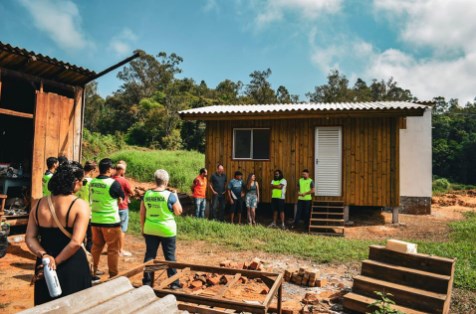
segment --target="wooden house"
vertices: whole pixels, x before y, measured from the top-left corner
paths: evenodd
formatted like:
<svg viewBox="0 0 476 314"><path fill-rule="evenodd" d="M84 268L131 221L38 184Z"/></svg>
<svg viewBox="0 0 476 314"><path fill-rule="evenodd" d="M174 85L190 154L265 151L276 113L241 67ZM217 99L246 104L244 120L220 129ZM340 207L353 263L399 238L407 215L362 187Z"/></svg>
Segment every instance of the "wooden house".
<svg viewBox="0 0 476 314"><path fill-rule="evenodd" d="M8 194L16 192L14 188L23 187L25 193L31 196L31 204L42 196L42 177L46 169L46 159L51 156L63 155L72 160L80 161L84 110L84 90L87 83L136 57L137 54L99 73L45 56L0 42L0 174L0 194ZM12 225L25 223L27 217L14 217ZM14 174L6 175L5 170L8 166L14 169ZM18 173L20 166L22 170Z"/></svg>
<svg viewBox="0 0 476 314"><path fill-rule="evenodd" d="M423 103L397 102L365 102L361 103L322 103L255 105L229 105L204 107L181 111L180 115L183 120L202 120L206 122L206 138L205 165L212 174L217 163L222 163L229 179L237 169L246 174L254 171L261 185L262 202L270 202L271 195L270 184L275 169L281 169L288 183L285 203L295 203L297 199L297 183L303 169L308 169L317 184L314 201L340 202L345 206L347 217L349 206L389 207L408 213L430 213L431 203L432 158L431 153L431 106Z"/></svg>

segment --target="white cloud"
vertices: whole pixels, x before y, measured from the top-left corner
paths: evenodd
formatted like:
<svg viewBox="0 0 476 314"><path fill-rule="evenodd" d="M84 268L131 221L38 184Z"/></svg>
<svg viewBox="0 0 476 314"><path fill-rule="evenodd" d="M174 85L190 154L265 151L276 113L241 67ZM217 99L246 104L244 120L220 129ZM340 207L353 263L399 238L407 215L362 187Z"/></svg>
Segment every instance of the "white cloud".
<svg viewBox="0 0 476 314"><path fill-rule="evenodd" d="M120 55L125 55L130 53L134 50L131 45L135 42L136 42L138 37L137 36L133 31L128 28L124 28L121 32L112 38L109 44L109 49L110 49L117 55L122 56Z"/></svg>
<svg viewBox="0 0 476 314"><path fill-rule="evenodd" d="M447 98L458 98L462 104L473 100L476 95L476 78L474 74L476 70L476 42L472 39L476 29L476 7L473 0L402 0L398 1L384 0L374 0L374 7L377 13L383 13L389 21L396 24L400 38L405 45L401 50L391 49L375 55L368 69L367 74L377 77L387 78L393 76L400 86L408 88L420 99L426 99L438 96L443 96ZM427 50L425 58L416 57L419 48Z"/></svg>
<svg viewBox="0 0 476 314"><path fill-rule="evenodd" d="M66 0L62 1L58 0L20 0L20 4L27 9L33 19L33 24L40 30L44 32L60 47L67 50L78 50L93 46L92 43L88 41L81 27L81 17L78 8L72 1Z"/></svg>
<svg viewBox="0 0 476 314"><path fill-rule="evenodd" d="M217 0L207 0L203 8L204 11L207 12L214 11L218 11L218 5L216 1Z"/></svg>
<svg viewBox="0 0 476 314"><path fill-rule="evenodd" d="M312 20L316 18L321 14L338 12L341 8L342 0L268 0L265 5L260 8L261 13L257 14L256 21L258 27L262 27L271 23L282 20L286 12L296 12L303 18Z"/></svg>

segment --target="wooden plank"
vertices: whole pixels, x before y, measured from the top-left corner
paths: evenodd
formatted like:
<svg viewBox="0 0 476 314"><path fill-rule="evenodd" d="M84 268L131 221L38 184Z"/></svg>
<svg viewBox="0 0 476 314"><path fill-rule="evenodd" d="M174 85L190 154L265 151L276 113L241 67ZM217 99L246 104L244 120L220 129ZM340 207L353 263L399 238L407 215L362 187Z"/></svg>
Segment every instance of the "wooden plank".
<svg viewBox="0 0 476 314"><path fill-rule="evenodd" d="M176 280L178 280L190 272L190 268L188 267L187 267L182 270L183 271L178 272L174 275L164 280L158 285L158 289L162 289L164 288L175 281Z"/></svg>
<svg viewBox="0 0 476 314"><path fill-rule="evenodd" d="M378 309L377 307L369 307L369 305L377 301L377 299L364 296L353 293L349 293L344 296L343 304L344 308L350 310L362 313L366 313L370 311L374 311ZM418 311L407 307L403 307L398 305L391 305L390 308L397 310L403 313L410 314L425 314L425 312ZM392 297L389 298L392 299Z"/></svg>
<svg viewBox="0 0 476 314"><path fill-rule="evenodd" d="M178 305L179 310L186 311L191 312L189 313L208 314L226 314L230 313L225 310L221 310L207 306L188 303L183 302L179 302Z"/></svg>
<svg viewBox="0 0 476 314"><path fill-rule="evenodd" d="M106 282L114 280L120 277L127 277L129 278L144 271L144 268L148 266L149 265L153 265L154 261L152 260L149 261L143 264L128 270L120 273L114 277L112 277L104 281ZM166 268L165 266L164 269Z"/></svg>
<svg viewBox="0 0 476 314"><path fill-rule="evenodd" d="M13 116L23 118L33 119L34 115L33 114L21 112L13 110L8 109L0 108L0 114L11 116Z"/></svg>
<svg viewBox="0 0 476 314"><path fill-rule="evenodd" d="M173 295L168 295L163 298L159 299L156 298L154 301L139 309L133 311L134 314L161 314L178 313L178 305L176 299Z"/></svg>
<svg viewBox="0 0 476 314"><path fill-rule="evenodd" d="M60 121L61 117L59 109L59 95L52 93L46 93L48 110L47 108L46 129L46 140L45 155L45 159L51 156L57 157L59 153L59 135Z"/></svg>
<svg viewBox="0 0 476 314"><path fill-rule="evenodd" d="M430 313L442 313L446 298L446 294L440 294L393 283L359 275L354 277L353 292L359 294L370 297L375 297L375 291L389 293L393 294L393 300L397 304L404 306L409 306L421 311L427 311Z"/></svg>
<svg viewBox="0 0 476 314"><path fill-rule="evenodd" d="M221 287L221 288L216 295L216 297L220 298L223 297L227 290L228 291L241 277L241 273L236 273L233 279L229 282L223 287Z"/></svg>
<svg viewBox="0 0 476 314"><path fill-rule="evenodd" d="M273 285L270 289L263 303L266 307L266 308L269 307L270 303L271 303L272 299L278 291L278 289L282 286L283 280L283 273L280 273L278 277ZM278 299L278 307L282 306L281 305L281 301L279 297Z"/></svg>
<svg viewBox="0 0 476 314"><path fill-rule="evenodd" d="M70 313L72 308L76 313L80 313L97 305L122 295L125 293L134 289L128 279L124 277L120 277L105 283L101 284L75 293L29 309L22 312L27 314L52 312L53 311L57 313Z"/></svg>
<svg viewBox="0 0 476 314"><path fill-rule="evenodd" d="M39 200L42 196L42 177L46 167L45 147L46 145L46 128L47 98L45 93L41 92L37 92L36 95L35 115L34 124L34 132L32 170L32 178L31 195L33 200Z"/></svg>
<svg viewBox="0 0 476 314"><path fill-rule="evenodd" d="M83 111L85 110L83 102L84 93L84 89L78 89L76 96L74 100L73 108L74 112L73 131L73 159L81 162L82 156L82 148L83 122Z"/></svg>
<svg viewBox="0 0 476 314"><path fill-rule="evenodd" d="M71 111L68 105L66 97L58 96L57 110L58 114L58 119L57 123L59 124L58 141L58 155L65 155L69 159L73 158L68 153L68 143L69 131L70 119L69 119Z"/></svg>
<svg viewBox="0 0 476 314"><path fill-rule="evenodd" d="M273 277L277 277L280 275L277 273L267 272L241 269L239 270L230 268L201 265L197 265L184 263L172 262L170 261L154 260L154 264L162 264L167 265L174 268L181 269L188 267L193 271L200 271L213 273L235 275L239 271L241 274L251 278L260 278L264 276Z"/></svg>
<svg viewBox="0 0 476 314"><path fill-rule="evenodd" d="M420 270L434 273L442 275L451 275L452 273L455 260L441 257L430 256L423 254L412 254L396 252L385 249L385 247L376 245L371 245L369 248L369 259L380 262Z"/></svg>
<svg viewBox="0 0 476 314"><path fill-rule="evenodd" d="M361 274L365 276L394 283L408 286L433 292L446 294L448 292L449 282L452 276L446 275L442 275L420 270L378 262L370 260L364 260L362 263L362 267Z"/></svg>

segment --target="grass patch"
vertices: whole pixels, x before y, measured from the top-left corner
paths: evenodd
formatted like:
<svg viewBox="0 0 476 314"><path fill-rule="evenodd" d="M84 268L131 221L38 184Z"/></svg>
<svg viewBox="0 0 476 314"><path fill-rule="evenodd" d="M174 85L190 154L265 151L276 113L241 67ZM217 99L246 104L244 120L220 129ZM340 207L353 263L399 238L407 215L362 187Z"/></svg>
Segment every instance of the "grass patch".
<svg viewBox="0 0 476 314"><path fill-rule="evenodd" d="M204 241L216 244L232 250L253 250L271 253L290 255L301 258L307 258L319 263L342 263L354 261L358 262L368 257L368 246L372 244L382 244L384 242L346 239L337 237L327 237L303 234L267 228L262 226L253 227L245 225L240 226L190 217L176 217L178 228L178 239L184 241ZM419 252L444 257L457 258L455 276L455 286L467 290L476 291L476 254L474 250L474 243L476 243L476 213L466 213L465 220L450 223L451 233L449 242L440 243L432 242L418 242ZM135 200L130 204L130 232L140 236L139 219L139 201Z"/></svg>
<svg viewBox="0 0 476 314"><path fill-rule="evenodd" d="M469 190L476 189L476 186L472 185L468 185L450 182L448 179L444 178L434 178L432 182L432 190L434 195L440 195L448 193L455 191Z"/></svg>
<svg viewBox="0 0 476 314"><path fill-rule="evenodd" d="M128 165L127 169L128 175L140 181L145 182L153 181L153 175L156 170L161 168L167 170L170 175L170 180L169 185L176 188L184 192L189 192L193 180L197 175L200 168L204 167L204 154L193 151L172 151L150 150L140 151L132 150L122 150L109 155L115 161L122 160L126 161Z"/></svg>

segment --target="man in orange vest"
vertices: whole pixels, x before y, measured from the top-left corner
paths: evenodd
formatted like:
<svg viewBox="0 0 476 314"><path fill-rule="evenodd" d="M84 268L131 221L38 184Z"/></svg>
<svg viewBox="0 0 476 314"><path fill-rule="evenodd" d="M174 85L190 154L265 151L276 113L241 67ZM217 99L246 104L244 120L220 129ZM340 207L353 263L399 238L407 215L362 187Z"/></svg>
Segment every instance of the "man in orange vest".
<svg viewBox="0 0 476 314"><path fill-rule="evenodd" d="M195 209L196 209L195 213L196 217L201 218L205 218L206 196L206 191L208 182L207 181L207 169L203 168L199 170L199 175L194 179L192 188L193 190L193 196L195 200Z"/></svg>

